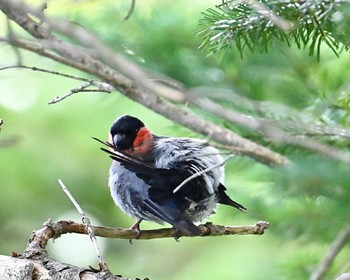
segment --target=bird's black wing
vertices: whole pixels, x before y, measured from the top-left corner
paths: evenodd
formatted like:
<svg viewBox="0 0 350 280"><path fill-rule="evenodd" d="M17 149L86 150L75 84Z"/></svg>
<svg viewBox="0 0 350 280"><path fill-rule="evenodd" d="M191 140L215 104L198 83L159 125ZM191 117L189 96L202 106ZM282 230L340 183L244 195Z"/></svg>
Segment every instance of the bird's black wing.
<svg viewBox="0 0 350 280"><path fill-rule="evenodd" d="M152 199L161 205L167 202L167 200L175 196L185 198L196 201L203 199L199 193L198 189L203 183L200 177L191 180L182 187L175 195L172 191L193 173L186 170L178 168L172 168L168 169L164 168L156 168L152 165L146 162L140 160L130 155L127 155L118 151L112 151L102 148L100 149L109 154L112 159L118 162L128 170L132 172L150 186L149 194Z"/></svg>
<svg viewBox="0 0 350 280"><path fill-rule="evenodd" d="M168 199L171 199L175 196L184 199L197 202L206 198L210 195L206 187L206 183L203 177L199 176L189 181L178 191L174 195L173 191L177 187L185 180L193 174L190 167L193 165L198 163L188 160L180 164L176 165L172 168L155 168L154 166L131 155L127 155L117 150L115 146L107 142L104 142L95 138L94 139L114 150L112 151L102 148L100 149L111 155L110 157L121 164L128 170L136 174L141 179L151 186L149 193L151 199L161 205L166 204Z"/></svg>
<svg viewBox="0 0 350 280"><path fill-rule="evenodd" d="M151 186L149 190L149 198L142 200L142 206L143 210L147 211L164 221L168 222L185 233L198 235L202 233L199 228L191 221L186 212L192 202L179 192L180 193L173 194L172 190L190 175L185 174L178 175L176 170L170 169L163 169L155 168L150 164L140 160L130 155L127 155L117 150L111 151L104 148L100 149L109 154L112 159L118 162L128 170L136 174L141 179ZM116 149L113 145L107 142L100 141L99 139L93 138L111 148ZM171 188L163 188L158 186L175 186Z"/></svg>
<svg viewBox="0 0 350 280"><path fill-rule="evenodd" d="M97 139L96 140L115 150L113 151L101 148L104 152L108 153L112 159L118 162L128 170L132 172L150 186L149 191L149 199L145 199L143 202L144 209L148 211L157 217L171 224L177 228L186 232L196 234L200 234L200 230L192 222L186 213L192 201L198 202L206 198L210 195L206 187L205 179L201 176L196 177L189 181L178 191L174 193L175 188L179 186L182 182L192 175L190 166L199 163L189 160L181 163L181 167L167 168L156 168L151 164L130 155L127 155L117 150L117 148L110 143L101 141ZM220 183L218 190L218 202L224 204L232 206L242 211L247 208L230 199L225 192L226 188Z"/></svg>

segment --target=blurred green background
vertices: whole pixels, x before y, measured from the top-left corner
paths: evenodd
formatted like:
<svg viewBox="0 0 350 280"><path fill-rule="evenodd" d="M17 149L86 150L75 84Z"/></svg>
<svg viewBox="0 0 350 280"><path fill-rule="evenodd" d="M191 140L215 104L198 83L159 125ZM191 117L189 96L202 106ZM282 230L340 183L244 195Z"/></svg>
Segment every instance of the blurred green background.
<svg viewBox="0 0 350 280"><path fill-rule="evenodd" d="M122 240L101 239L109 268L113 273L133 278L169 279L249 279L307 279L318 263L327 253L330 244L342 227L349 222L350 189L347 168L324 157L310 154L302 150L287 146L277 147L265 143L298 163L293 167L272 169L245 157L236 157L227 164L226 185L231 196L249 209L246 214L222 206L210 220L214 223L233 225L251 224L259 220L271 221L271 228L262 236L234 236L214 238L184 238L177 242L171 239L129 242ZM22 252L32 231L40 228L48 218L80 220L70 201L60 188L57 179L61 178L81 205L94 218L96 225L129 227L134 221L114 206L107 185L108 170L110 163L108 156L99 150L100 145L90 137L106 139L111 123L123 113L140 117L155 134L192 137L198 136L115 92L111 94L97 93L81 93L54 105L47 104L53 98L64 94L81 83L61 77L20 69L0 71L0 116L5 122L0 133L0 171L1 185L0 208L0 254L10 255L12 251ZM235 52L207 57L205 51L197 50L202 40L197 35L202 11L219 3L215 1L153 1L136 1L136 9L128 21L123 21L131 1L87 1L52 0L48 2L47 15L71 20L90 28L107 44L144 67L164 73L191 87L202 85L233 88L242 95L257 100L278 102L309 113L311 117L322 118L326 112L332 121L348 126L349 107L347 102L339 111L329 110L339 103L339 95L349 98L350 57L345 51L338 59L325 47L319 63L305 51L280 47L268 53L247 53L243 59ZM49 246L49 255L63 261L82 266L97 266L97 258L87 236L64 235ZM80 72L23 51L23 64L59 71L79 76ZM337 258L328 279L350 268L350 248L345 248ZM16 64L15 50L1 42L0 47L1 56L0 67ZM235 127L229 127L245 136L259 140L257 136ZM6 34L5 16L0 15L1 33ZM144 222L141 228L154 228L160 225ZM339 146L348 149L349 143L343 140ZM26 3L38 5L42 2L33 0Z"/></svg>

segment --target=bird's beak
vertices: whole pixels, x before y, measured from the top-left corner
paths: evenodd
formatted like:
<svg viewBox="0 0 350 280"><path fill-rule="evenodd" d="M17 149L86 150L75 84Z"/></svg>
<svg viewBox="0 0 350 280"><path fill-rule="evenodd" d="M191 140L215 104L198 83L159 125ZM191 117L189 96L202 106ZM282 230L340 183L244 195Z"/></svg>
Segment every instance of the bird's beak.
<svg viewBox="0 0 350 280"><path fill-rule="evenodd" d="M116 146L118 146L125 137L125 134L117 134L113 136L113 144Z"/></svg>

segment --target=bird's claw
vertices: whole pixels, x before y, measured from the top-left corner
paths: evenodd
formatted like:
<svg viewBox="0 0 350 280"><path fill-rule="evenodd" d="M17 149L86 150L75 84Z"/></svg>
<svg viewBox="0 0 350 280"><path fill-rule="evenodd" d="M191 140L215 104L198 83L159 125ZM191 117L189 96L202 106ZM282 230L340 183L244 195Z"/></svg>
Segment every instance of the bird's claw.
<svg viewBox="0 0 350 280"><path fill-rule="evenodd" d="M140 224L143 220L144 219L140 219L130 227L130 231L131 230L136 233L136 237L135 238L136 240L140 238L141 234L142 233L140 228ZM132 239L129 239L129 243L132 244L133 244L132 241Z"/></svg>
<svg viewBox="0 0 350 280"><path fill-rule="evenodd" d="M179 242L180 240L180 236L181 238L182 234L181 230L180 230L176 228L175 229L175 234L174 238L176 242Z"/></svg>

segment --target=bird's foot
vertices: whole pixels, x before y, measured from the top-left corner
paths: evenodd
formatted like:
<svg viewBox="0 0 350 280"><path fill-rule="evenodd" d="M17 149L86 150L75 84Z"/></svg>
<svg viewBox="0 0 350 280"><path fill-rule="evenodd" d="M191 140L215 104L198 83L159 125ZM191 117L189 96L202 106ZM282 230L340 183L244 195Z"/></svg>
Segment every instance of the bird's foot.
<svg viewBox="0 0 350 280"><path fill-rule="evenodd" d="M140 219L130 227L130 230L134 231L136 234L136 235L135 239L139 239L141 235L141 232L140 225L143 220L144 219ZM129 240L130 244L132 244L132 240L131 239Z"/></svg>
<svg viewBox="0 0 350 280"><path fill-rule="evenodd" d="M181 230L178 229L174 227L175 231L175 235L174 238L176 242L179 242L180 240L180 236L181 238L182 234Z"/></svg>

